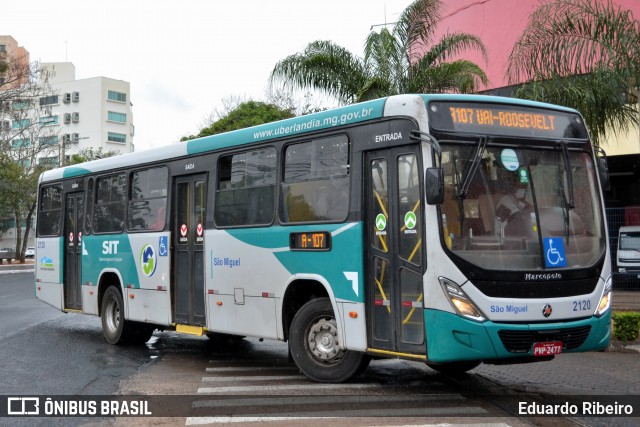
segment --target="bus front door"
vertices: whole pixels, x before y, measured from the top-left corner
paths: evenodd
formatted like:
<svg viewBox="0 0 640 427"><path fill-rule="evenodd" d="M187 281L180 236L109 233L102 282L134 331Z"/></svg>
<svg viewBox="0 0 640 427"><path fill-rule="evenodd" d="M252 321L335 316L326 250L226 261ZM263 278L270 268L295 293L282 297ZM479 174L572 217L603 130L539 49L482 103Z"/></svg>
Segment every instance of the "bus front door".
<svg viewBox="0 0 640 427"><path fill-rule="evenodd" d="M82 310L81 275L82 236L84 212L84 195L82 192L66 193L65 205L64 244L64 308L71 310Z"/></svg>
<svg viewBox="0 0 640 427"><path fill-rule="evenodd" d="M174 202L172 219L174 260L173 272L174 292L174 319L175 323L188 325L205 326L204 264L204 239L206 188L206 174L176 177L174 183Z"/></svg>
<svg viewBox="0 0 640 427"><path fill-rule="evenodd" d="M422 234L423 222L421 199L423 185L420 164L420 151L418 146L403 146L367 153L365 166L366 240L366 288L369 347L373 350L422 356L426 354L423 302L424 298L422 280L425 264Z"/></svg>

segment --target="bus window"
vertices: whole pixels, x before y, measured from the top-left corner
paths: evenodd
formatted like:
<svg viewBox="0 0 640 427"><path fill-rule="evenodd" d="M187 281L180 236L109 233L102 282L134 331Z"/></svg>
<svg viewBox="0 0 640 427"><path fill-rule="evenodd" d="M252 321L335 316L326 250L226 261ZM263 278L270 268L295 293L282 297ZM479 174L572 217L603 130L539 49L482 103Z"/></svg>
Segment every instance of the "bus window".
<svg viewBox="0 0 640 427"><path fill-rule="evenodd" d="M373 159L371 165L372 174L371 179L373 195L371 198L373 205L370 210L375 213L376 223L376 227L369 230L375 234L377 238L371 239L373 247L388 254L388 240L386 228L386 222L389 217L389 202L387 172L387 163L385 159Z"/></svg>
<svg viewBox="0 0 640 427"><path fill-rule="evenodd" d="M57 236L60 232L60 226L62 203L62 189L61 185L50 185L52 186L42 187L40 194L38 220L37 230L39 236Z"/></svg>
<svg viewBox="0 0 640 427"><path fill-rule="evenodd" d="M93 212L94 196L94 179L90 178L88 181L87 190L87 199L85 217L85 234L91 233L92 227Z"/></svg>
<svg viewBox="0 0 640 427"><path fill-rule="evenodd" d="M399 196L397 201L400 214L400 232L399 236L400 250L400 256L407 261L419 266L421 265L422 255L422 232L419 218L421 218L421 196L419 184L419 178L420 176L417 157L413 154L408 154L399 157L397 166L398 174Z"/></svg>
<svg viewBox="0 0 640 427"><path fill-rule="evenodd" d="M123 231L124 218L124 214L126 175L123 173L121 174L97 178L96 202L94 210L94 220L93 225L95 233L114 233Z"/></svg>
<svg viewBox="0 0 640 427"><path fill-rule="evenodd" d="M286 148L284 179L282 186L281 214L283 222L294 223L299 222L342 221L346 219L349 208L349 144L346 135L342 135L291 145Z"/></svg>
<svg viewBox="0 0 640 427"><path fill-rule="evenodd" d="M128 209L128 229L132 231L161 231L165 228L168 175L167 168L163 167L155 168L131 173L130 192L130 199Z"/></svg>
<svg viewBox="0 0 640 427"><path fill-rule="evenodd" d="M275 148L265 148L221 157L218 166L218 186L215 210L215 218L217 226L266 225L272 223L274 210L274 194L276 178L276 162L277 156Z"/></svg>

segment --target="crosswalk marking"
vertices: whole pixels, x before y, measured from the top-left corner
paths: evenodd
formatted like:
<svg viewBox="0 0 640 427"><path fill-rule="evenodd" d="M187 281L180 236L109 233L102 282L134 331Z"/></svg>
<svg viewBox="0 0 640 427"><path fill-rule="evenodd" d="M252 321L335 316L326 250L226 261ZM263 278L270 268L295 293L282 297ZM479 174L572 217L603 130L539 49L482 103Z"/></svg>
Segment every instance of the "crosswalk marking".
<svg viewBox="0 0 640 427"><path fill-rule="evenodd" d="M294 366L220 366L206 367L206 375L202 377L202 386L197 389L198 400L192 402L192 409L204 415L186 418L186 425L204 425L269 423L276 425L288 422L294 425L311 421L342 419L352 417L383 417L387 422L390 418L459 416L464 417L486 417L490 412L459 393L445 393L430 394L422 391L422 387L433 387L437 383L431 382L420 385L414 381L410 393L391 393L399 385L383 384L377 382L333 384L311 382ZM509 427L502 423L488 423L481 426L500 427ZM449 424L455 426L480 427L480 424ZM409 391L405 386L402 390Z"/></svg>
<svg viewBox="0 0 640 427"><path fill-rule="evenodd" d="M282 385L258 386L233 386L211 387L203 387L198 389L197 394L240 393L253 393L264 394L269 392L288 391L292 390L305 391L316 391L325 390L329 391L350 390L361 390L379 388L380 384L317 384Z"/></svg>
<svg viewBox="0 0 640 427"><path fill-rule="evenodd" d="M298 368L287 366L265 367L250 367L244 366L232 367L226 366L224 367L207 367L205 372L240 372L263 371L284 371L299 372Z"/></svg>
<svg viewBox="0 0 640 427"><path fill-rule="evenodd" d="M221 417L191 417L187 418L185 425L194 425L217 424L244 423L278 422L289 421L317 420L319 417L267 417L269 416L261 417L233 417L223 416ZM323 417L323 419L331 419L336 417Z"/></svg>
<svg viewBox="0 0 640 427"><path fill-rule="evenodd" d="M224 366L233 367L232 364L237 364L238 367L244 366L248 363L255 362L247 358L247 356L240 355L239 357L233 360L228 360L229 353L209 353L208 356L217 357L219 359L210 359L208 362L211 364L220 364L220 366ZM265 368L265 369L269 366L277 366L285 361L286 364L286 358L277 358L273 359L261 359L260 363L262 364L261 368Z"/></svg>
<svg viewBox="0 0 640 427"><path fill-rule="evenodd" d="M239 423L281 422L288 421L302 421L317 420L321 419L326 420L336 419L339 417L230 417L226 416L224 417L192 417L187 419L186 425L224 424ZM441 423L439 424L420 424L420 427L444 427L442 426L452 427L456 426L463 427L510 427L510 425L505 423L471 423L457 424ZM395 425L394 427L417 427L414 425Z"/></svg>
<svg viewBox="0 0 640 427"><path fill-rule="evenodd" d="M344 417L369 417L374 416L397 417L418 417L441 416L448 416L452 415L452 410L455 411L456 416L481 416L488 413L483 407L468 406L470 407L424 407L395 409L391 408L378 409L332 410L331 417L323 417L320 412L304 412L298 413L294 416L280 416L276 417L267 415L257 415L241 417L191 417L187 418L186 425L208 424L219 424L224 420L227 422L239 422L240 418L246 422L259 422L292 421L316 419L323 419L327 418L332 419Z"/></svg>
<svg viewBox="0 0 640 427"><path fill-rule="evenodd" d="M449 402L466 400L462 395L410 395L406 396L390 395L365 395L363 396L355 395L349 396L287 396L286 398L278 397L252 398L227 399L223 400L202 400L193 402L193 408L249 407L266 406L282 406L312 404L329 404L339 402L344 404L385 403L412 402L419 402L424 403L445 401Z"/></svg>
<svg viewBox="0 0 640 427"><path fill-rule="evenodd" d="M250 381L254 381L258 382L263 381L273 381L304 380L308 381L306 377L301 375L296 376L223 376L207 377L203 377L202 382L229 382Z"/></svg>

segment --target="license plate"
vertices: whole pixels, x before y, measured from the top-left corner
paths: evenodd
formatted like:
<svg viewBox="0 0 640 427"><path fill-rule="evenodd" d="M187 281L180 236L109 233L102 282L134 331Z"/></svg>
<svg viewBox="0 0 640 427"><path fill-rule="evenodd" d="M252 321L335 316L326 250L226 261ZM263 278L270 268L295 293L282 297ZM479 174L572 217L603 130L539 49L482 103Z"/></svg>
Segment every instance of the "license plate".
<svg viewBox="0 0 640 427"><path fill-rule="evenodd" d="M533 356L546 356L560 354L562 350L562 342L556 341L558 342L550 342L534 343L533 352Z"/></svg>

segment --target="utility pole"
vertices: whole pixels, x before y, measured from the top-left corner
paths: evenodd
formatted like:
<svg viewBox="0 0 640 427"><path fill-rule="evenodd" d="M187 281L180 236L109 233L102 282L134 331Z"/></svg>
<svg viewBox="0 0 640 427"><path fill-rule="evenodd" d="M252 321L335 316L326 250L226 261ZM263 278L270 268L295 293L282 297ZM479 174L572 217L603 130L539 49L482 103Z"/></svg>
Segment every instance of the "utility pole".
<svg viewBox="0 0 640 427"><path fill-rule="evenodd" d="M60 146L59 163L59 167L63 167L65 164L65 154L66 156L65 150L65 146L64 135L60 135L63 137L61 138L60 139Z"/></svg>

